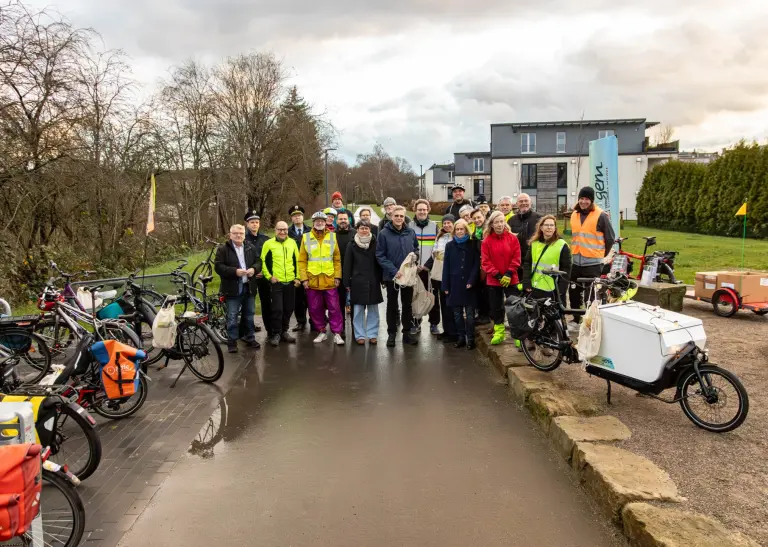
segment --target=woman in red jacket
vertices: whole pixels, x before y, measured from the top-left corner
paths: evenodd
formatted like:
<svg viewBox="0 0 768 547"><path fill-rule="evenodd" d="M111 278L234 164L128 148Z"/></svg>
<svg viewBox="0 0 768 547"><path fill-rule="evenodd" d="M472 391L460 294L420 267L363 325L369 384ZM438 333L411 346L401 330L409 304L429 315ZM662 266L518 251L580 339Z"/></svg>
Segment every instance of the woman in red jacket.
<svg viewBox="0 0 768 547"><path fill-rule="evenodd" d="M502 212L496 210L491 216L485 228L481 251L481 269L487 273L486 279L491 319L494 324L494 333L491 341L493 345L501 344L505 338L504 315L504 301L516 288L519 282L517 272L521 262L521 249L517 237L513 236Z"/></svg>

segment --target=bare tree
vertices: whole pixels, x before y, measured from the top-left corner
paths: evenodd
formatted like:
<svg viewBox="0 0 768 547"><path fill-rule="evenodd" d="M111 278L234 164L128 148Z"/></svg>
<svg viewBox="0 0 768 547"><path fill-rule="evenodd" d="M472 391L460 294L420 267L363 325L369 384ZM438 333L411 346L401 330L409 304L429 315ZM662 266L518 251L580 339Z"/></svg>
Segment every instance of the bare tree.
<svg viewBox="0 0 768 547"><path fill-rule="evenodd" d="M658 129L655 143L657 146L663 144L671 143L674 135L674 127L670 125L659 125L659 129Z"/></svg>

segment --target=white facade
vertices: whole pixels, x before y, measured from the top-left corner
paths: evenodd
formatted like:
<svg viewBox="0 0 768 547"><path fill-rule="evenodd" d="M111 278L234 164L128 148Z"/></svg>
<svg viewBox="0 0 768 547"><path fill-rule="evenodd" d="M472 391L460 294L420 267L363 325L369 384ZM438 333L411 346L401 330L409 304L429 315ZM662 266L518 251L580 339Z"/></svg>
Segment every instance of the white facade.
<svg viewBox="0 0 768 547"><path fill-rule="evenodd" d="M494 197L497 201L502 196L509 195L514 199L522 192L531 192L521 188L521 165L526 164L568 163L566 200L568 208L572 208L576 203L579 189L589 184L589 157L536 157L528 158L504 159L494 159L492 166L494 185ZM618 159L619 193L619 207L624 213L624 219L636 220L636 198L648 169L665 162L674 156L670 154L662 156L656 155L621 155Z"/></svg>
<svg viewBox="0 0 768 547"><path fill-rule="evenodd" d="M424 179L426 198L431 201L437 201L437 200L434 194L434 174L431 168L424 173Z"/></svg>

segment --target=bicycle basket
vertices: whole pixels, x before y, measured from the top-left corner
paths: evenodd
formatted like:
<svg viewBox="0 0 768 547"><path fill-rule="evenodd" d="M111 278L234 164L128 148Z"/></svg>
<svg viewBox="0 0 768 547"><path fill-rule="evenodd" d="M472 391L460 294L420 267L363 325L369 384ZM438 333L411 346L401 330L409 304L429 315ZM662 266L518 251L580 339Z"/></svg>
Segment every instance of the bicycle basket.
<svg viewBox="0 0 768 547"><path fill-rule="evenodd" d="M526 338L531 335L534 331L540 315L539 305L534 299L512 296L507 299L506 306L506 313L509 324L512 337L520 340Z"/></svg>
<svg viewBox="0 0 768 547"><path fill-rule="evenodd" d="M113 302L101 309L97 313L97 318L101 320L110 319L117 319L123 314L123 310L121 306L118 302Z"/></svg>

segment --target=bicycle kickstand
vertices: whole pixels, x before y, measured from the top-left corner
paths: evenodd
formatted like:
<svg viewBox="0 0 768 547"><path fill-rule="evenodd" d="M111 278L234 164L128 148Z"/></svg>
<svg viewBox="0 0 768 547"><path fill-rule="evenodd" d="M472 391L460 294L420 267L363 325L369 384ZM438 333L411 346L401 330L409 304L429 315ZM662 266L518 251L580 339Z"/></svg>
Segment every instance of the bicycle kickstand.
<svg viewBox="0 0 768 547"><path fill-rule="evenodd" d="M186 361L185 359L184 365L179 373L176 378L170 386L170 388L174 388L179 379L189 365Z"/></svg>

